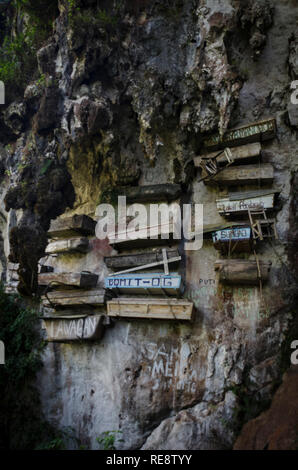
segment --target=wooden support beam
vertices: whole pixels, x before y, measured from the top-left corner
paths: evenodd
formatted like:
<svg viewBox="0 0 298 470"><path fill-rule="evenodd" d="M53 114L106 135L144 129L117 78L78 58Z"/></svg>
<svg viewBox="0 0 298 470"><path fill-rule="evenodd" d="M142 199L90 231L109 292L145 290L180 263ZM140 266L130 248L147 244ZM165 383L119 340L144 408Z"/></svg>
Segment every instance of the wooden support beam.
<svg viewBox="0 0 298 470"><path fill-rule="evenodd" d="M105 301L105 289L95 289L83 290L80 289L48 292L46 296L42 296L42 301L44 306L47 307L59 308L60 307L74 307L89 306L96 307L104 305Z"/></svg>
<svg viewBox="0 0 298 470"><path fill-rule="evenodd" d="M89 242L88 238L84 237L85 238L76 238L56 240L49 243L46 249L46 254L56 254L77 253L84 253L88 252L89 246Z"/></svg>
<svg viewBox="0 0 298 470"><path fill-rule="evenodd" d="M146 319L173 320L192 320L193 307L193 303L183 300L172 299L134 298L116 298L107 302L107 312L108 316L115 317L135 318Z"/></svg>
<svg viewBox="0 0 298 470"><path fill-rule="evenodd" d="M149 185L143 186L129 187L123 188L123 195L125 195L128 203L137 202L148 202L171 201L179 198L181 194L181 186L178 184L158 184L156 185Z"/></svg>
<svg viewBox="0 0 298 470"><path fill-rule="evenodd" d="M261 144L257 142L253 143L236 147L230 149L231 155L233 160L236 164L242 161L249 159L255 158L259 156L261 151ZM194 163L196 167L200 167L201 163L201 160L207 159L216 159L217 164L226 164L227 160L225 155L220 155L216 158L216 157L220 151L216 151L211 153L206 153L194 158Z"/></svg>
<svg viewBox="0 0 298 470"><path fill-rule="evenodd" d="M274 138L276 134L276 123L275 119L269 119L245 125L238 128L227 130L223 137L218 134L212 136L208 138L204 141L204 147L210 149L217 149L234 146L246 144L252 142L260 142Z"/></svg>
<svg viewBox="0 0 298 470"><path fill-rule="evenodd" d="M259 182L269 184L273 183L274 173L273 166L270 164L262 164L260 165L253 165L231 166L224 169L213 177L209 177L204 180L205 184L211 184L215 183L221 185L233 186L237 185L250 184L255 184Z"/></svg>
<svg viewBox="0 0 298 470"><path fill-rule="evenodd" d="M81 318L76 317L72 318L66 317L44 318L43 323L47 333L47 341L52 342L57 342L80 341L85 340L90 341L99 339L103 336L104 330L104 326L103 324L105 315L91 315L89 316L81 316Z"/></svg>
<svg viewBox="0 0 298 470"><path fill-rule="evenodd" d="M215 270L219 272L219 277L220 281L229 284L236 284L259 285L259 274L258 267L256 261L229 259L231 260L219 260L214 263ZM263 282L267 280L271 266L271 262L259 262L259 266L261 274L261 279Z"/></svg>
<svg viewBox="0 0 298 470"><path fill-rule="evenodd" d="M57 219L52 221L48 232L48 236L52 238L55 237L65 238L78 235L94 235L95 231L96 221L89 217L85 215L76 215L63 219Z"/></svg>
<svg viewBox="0 0 298 470"><path fill-rule="evenodd" d="M180 293L181 283L181 276L176 274L167 275L160 273L143 273L139 274L126 274L109 276L105 278L105 288L121 293L130 293L143 294L141 293L160 294L165 293L169 295L177 295Z"/></svg>
<svg viewBox="0 0 298 470"><path fill-rule="evenodd" d="M105 257L104 260L108 268L117 270L123 268L128 268L141 267L150 264L159 262L163 262L163 254L161 249L154 251L139 253L128 255L118 255L109 257ZM179 253L177 249L171 249L167 248L166 251L168 260L175 259L179 258Z"/></svg>
<svg viewBox="0 0 298 470"><path fill-rule="evenodd" d="M42 273L38 275L38 281L39 285L54 287L60 286L65 286L85 288L94 288L97 284L98 279L98 275L96 274L85 272L79 273Z"/></svg>

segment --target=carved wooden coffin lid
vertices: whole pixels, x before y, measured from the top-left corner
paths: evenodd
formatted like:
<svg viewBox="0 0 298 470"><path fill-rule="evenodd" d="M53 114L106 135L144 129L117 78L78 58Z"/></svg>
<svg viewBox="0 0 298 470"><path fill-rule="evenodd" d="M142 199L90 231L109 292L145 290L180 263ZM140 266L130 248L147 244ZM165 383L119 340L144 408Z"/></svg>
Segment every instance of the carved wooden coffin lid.
<svg viewBox="0 0 298 470"><path fill-rule="evenodd" d="M48 233L48 237L56 237L65 238L78 235L94 235L95 231L96 221L89 217L85 215L76 215L63 219L57 219L52 221Z"/></svg>
<svg viewBox="0 0 298 470"><path fill-rule="evenodd" d="M158 184L156 185L150 185L131 187L123 188L123 195L125 195L127 199L127 202L150 202L169 201L174 200L180 197L181 193L181 186L178 184ZM120 196L121 191L120 189L119 194Z"/></svg>
<svg viewBox="0 0 298 470"><path fill-rule="evenodd" d="M44 286L48 286L54 288L66 286L74 287L87 288L91 288L96 287L99 275L87 272L75 273L56 273L52 272L50 273L40 273L38 276L38 284Z"/></svg>
<svg viewBox="0 0 298 470"><path fill-rule="evenodd" d="M227 130L222 137L218 134L212 136L208 138L204 141L204 146L207 148L212 148L216 149L244 144L252 142L260 142L274 138L276 134L276 123L275 118L269 119L253 123L233 129Z"/></svg>
<svg viewBox="0 0 298 470"><path fill-rule="evenodd" d="M211 184L215 183L224 185L233 186L241 184L255 184L261 182L269 184L273 182L274 174L274 170L272 165L268 163L257 165L250 165L232 166L225 168L214 176L213 177L209 177L204 180L205 184Z"/></svg>
<svg viewBox="0 0 298 470"><path fill-rule="evenodd" d="M71 307L90 306L95 307L104 305L105 299L105 290L103 289L96 288L87 290L77 289L59 290L47 293L47 295L42 297L42 302L45 307L62 308Z"/></svg>

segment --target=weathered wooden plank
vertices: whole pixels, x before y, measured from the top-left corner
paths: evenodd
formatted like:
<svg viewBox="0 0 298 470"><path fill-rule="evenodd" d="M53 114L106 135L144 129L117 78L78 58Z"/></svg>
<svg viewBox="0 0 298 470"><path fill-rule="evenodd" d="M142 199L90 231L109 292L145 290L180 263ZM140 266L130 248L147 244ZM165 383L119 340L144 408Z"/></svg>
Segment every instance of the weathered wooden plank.
<svg viewBox="0 0 298 470"><path fill-rule="evenodd" d="M44 318L43 320L47 335L47 341L52 342L58 342L79 341L86 340L90 341L99 339L103 336L104 328L103 322L105 315L91 315L89 316L83 316L80 318L66 318L68 317Z"/></svg>
<svg viewBox="0 0 298 470"><path fill-rule="evenodd" d="M174 274L167 275L160 273L149 273L143 274L124 274L116 276L109 276L105 278L105 286L107 289L114 290L125 293L149 293L160 294L164 292L170 295L175 295L179 294L181 286L181 276Z"/></svg>
<svg viewBox="0 0 298 470"><path fill-rule="evenodd" d="M182 300L172 299L155 299L149 298L145 299L137 298L117 298L107 302L107 312L108 316L117 317L149 319L181 320L191 320L193 311L193 303Z"/></svg>
<svg viewBox="0 0 298 470"><path fill-rule="evenodd" d="M57 219L52 221L48 233L48 237L67 237L74 236L78 234L83 235L94 235L95 231L96 222L91 218L85 215L76 215L63 219Z"/></svg>
<svg viewBox="0 0 298 470"><path fill-rule="evenodd" d="M174 200L179 198L181 194L181 186L178 184L158 184L156 185L151 185L131 187L123 188L123 195L125 195L128 203L137 202L150 202L169 201Z"/></svg>
<svg viewBox="0 0 298 470"><path fill-rule="evenodd" d="M156 262L159 262L163 260L162 250L157 250L155 251L139 253L128 255L118 255L109 257L105 257L104 260L108 268L115 269L115 270L129 268L137 267ZM179 253L177 249L171 249L167 248L167 258L170 259L179 257Z"/></svg>
<svg viewBox="0 0 298 470"><path fill-rule="evenodd" d="M213 241L214 247L224 253L228 252L232 253L237 252L247 252L251 250L251 230L250 226L238 226L240 227L235 227L217 231L212 234Z"/></svg>
<svg viewBox="0 0 298 470"><path fill-rule="evenodd" d="M95 307L104 305L105 299L105 289L98 289L94 288L96 289L82 290L78 289L74 290L56 291L48 292L46 296L42 296L42 302L45 307L76 307L89 305Z"/></svg>
<svg viewBox="0 0 298 470"><path fill-rule="evenodd" d="M174 234L174 230L173 223L169 224L169 230L168 229L168 225L168 224L166 223L155 226L142 227L139 231L129 230L128 228L126 234L118 233L113 233L109 234L109 241L110 245L114 246L117 250L134 248L135 249L142 247L149 247L158 246L166 244L173 240Z"/></svg>
<svg viewBox="0 0 298 470"><path fill-rule="evenodd" d="M252 142L260 142L274 138L276 134L276 122L274 118L265 120L243 126L233 129L228 130L222 137L218 134L212 136L208 138L204 141L204 147L209 148L215 148L213 149L235 146Z"/></svg>
<svg viewBox="0 0 298 470"><path fill-rule="evenodd" d="M88 238L84 237L85 238L76 238L57 240L53 241L49 243L46 249L46 254L57 254L74 253L78 252L79 253L84 253L88 252L89 246L89 242Z"/></svg>
<svg viewBox="0 0 298 470"><path fill-rule="evenodd" d="M62 286L66 286L86 288L92 288L96 286L98 279L98 275L96 274L85 272L79 273L42 273L38 275L38 281L39 285L49 286L53 287Z"/></svg>
<svg viewBox="0 0 298 470"><path fill-rule="evenodd" d="M247 214L248 209L255 210L259 210L263 209L268 210L273 209L274 205L274 193L261 196L251 197L246 197L243 193L243 199L232 199L229 197L216 200L218 210L220 215L227 216L236 215Z"/></svg>
<svg viewBox="0 0 298 470"><path fill-rule="evenodd" d="M273 182L274 174L273 166L270 164L262 164L260 165L252 165L232 166L225 168L220 172L215 175L214 177L210 177L204 180L205 184L210 184L214 183L231 186L243 184L254 184L260 182L268 184Z"/></svg>
<svg viewBox="0 0 298 470"><path fill-rule="evenodd" d="M235 163L239 163L239 161L244 161L248 159L254 158L259 156L261 151L261 144L257 142L241 146L235 147L230 149L232 155L232 159L233 159ZM202 159L213 159L218 155L219 151L214 151L216 152L206 153L194 158L194 162L195 166L199 167ZM226 164L227 160L224 155L219 155L216 160L218 164Z"/></svg>
<svg viewBox="0 0 298 470"><path fill-rule="evenodd" d="M219 279L223 282L229 284L236 284L259 285L259 275L257 263L256 261L242 260L234 260L219 260L214 263L215 270L219 272ZM264 262L260 261L259 264L262 282L267 281L271 265L271 262Z"/></svg>

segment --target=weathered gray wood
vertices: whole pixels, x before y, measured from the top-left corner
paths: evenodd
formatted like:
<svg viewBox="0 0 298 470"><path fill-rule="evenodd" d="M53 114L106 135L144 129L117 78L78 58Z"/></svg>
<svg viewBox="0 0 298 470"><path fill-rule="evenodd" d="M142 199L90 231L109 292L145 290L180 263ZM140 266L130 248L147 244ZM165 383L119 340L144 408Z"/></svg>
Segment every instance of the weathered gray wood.
<svg viewBox="0 0 298 470"><path fill-rule="evenodd" d="M219 260L214 263L215 270L219 272L219 279L223 282L229 284L236 284L259 285L259 276L257 263L256 261L240 260ZM271 265L271 262L264 262L260 261L259 263L262 282L267 281Z"/></svg>
<svg viewBox="0 0 298 470"><path fill-rule="evenodd" d="M218 184L231 186L243 184L255 184L259 182L268 184L273 182L274 174L273 166L270 164L263 164L259 165L253 165L231 166L224 169L213 177L210 177L204 180L205 184L211 184L216 183Z"/></svg>
<svg viewBox="0 0 298 470"><path fill-rule="evenodd" d="M63 219L57 219L52 221L48 233L48 237L68 237L78 235L94 235L95 231L96 222L91 218L85 215L76 215Z"/></svg>
<svg viewBox="0 0 298 470"><path fill-rule="evenodd" d="M215 148L213 149L235 146L245 144L252 142L260 142L274 138L276 134L276 123L275 119L267 119L259 122L248 124L235 129L231 129L226 132L223 137L218 134L212 136L208 138L204 141L204 147L209 149L210 148Z"/></svg>
<svg viewBox="0 0 298 470"><path fill-rule="evenodd" d="M140 267L149 264L157 262L162 262L163 260L162 250L158 250L149 252L142 253L138 253L130 255L120 255L108 257L105 257L104 260L106 264L109 268L117 270L123 268L129 268ZM167 256L168 260L179 257L179 253L177 249L171 249L167 248Z"/></svg>
<svg viewBox="0 0 298 470"><path fill-rule="evenodd" d="M96 289L82 290L78 289L74 290L56 291L48 292L46 296L42 296L42 302L45 307L76 307L89 305L95 307L104 305L105 299L105 289L98 289L94 288Z"/></svg>
<svg viewBox="0 0 298 470"><path fill-rule="evenodd" d="M176 263L182 260L180 256L176 258L172 258L171 260L166 260L166 264L164 260L159 262L151 263L146 265L140 266L133 268L129 268L126 270L121 271L111 274L111 276L116 275L134 272L154 268L158 266L164 265L164 270L165 274L169 274L168 264L171 263Z"/></svg>
<svg viewBox="0 0 298 470"><path fill-rule="evenodd" d="M125 195L128 203L135 202L150 202L169 201L174 200L180 197L181 193L181 186L178 184L158 184L156 185L151 185L132 187L123 188L123 195Z"/></svg>
<svg viewBox="0 0 298 470"><path fill-rule="evenodd" d="M193 303L182 300L173 299L131 298L117 298L107 302L107 312L108 316L119 317L150 319L181 320L192 320Z"/></svg>
<svg viewBox="0 0 298 470"><path fill-rule="evenodd" d="M38 275L38 281L39 285L49 286L53 287L65 286L77 287L86 288L92 288L96 286L98 279L98 275L91 273L83 272L81 273L42 273Z"/></svg>
<svg viewBox="0 0 298 470"><path fill-rule="evenodd" d="M89 248L89 242L88 238L84 237L85 238L76 238L57 240L53 241L49 243L46 249L46 254L56 254L77 253L75 252L82 253L86 253Z"/></svg>
<svg viewBox="0 0 298 470"><path fill-rule="evenodd" d="M136 249L143 247L150 247L159 246L163 245L168 244L174 239L174 228L173 223L168 224L166 222L159 224L159 226L143 227L137 232L128 229L126 234L123 234L127 237L124 239L122 239L121 234L114 233L109 235L109 241L110 245L114 246L118 250L131 248ZM150 232L154 233L154 238L150 236ZM166 231L169 225L169 233ZM175 242L178 243L178 240Z"/></svg>
<svg viewBox="0 0 298 470"><path fill-rule="evenodd" d="M235 163L245 160L257 157L260 155L261 149L261 144L257 142L241 146L235 147L230 150L232 155L232 159L233 159ZM218 155L219 151L216 151L211 153L206 153L194 158L194 162L195 166L199 167L202 159L210 159L214 158ZM217 164L225 164L227 161L226 157L222 154L222 155L218 156L216 160Z"/></svg>
<svg viewBox="0 0 298 470"><path fill-rule="evenodd" d="M43 320L47 335L47 341L52 342L58 342L79 341L86 340L91 341L100 339L103 335L104 331L104 327L103 323L105 315L91 315L89 316L82 316L81 318L75 317L74 318L66 317L44 318Z"/></svg>

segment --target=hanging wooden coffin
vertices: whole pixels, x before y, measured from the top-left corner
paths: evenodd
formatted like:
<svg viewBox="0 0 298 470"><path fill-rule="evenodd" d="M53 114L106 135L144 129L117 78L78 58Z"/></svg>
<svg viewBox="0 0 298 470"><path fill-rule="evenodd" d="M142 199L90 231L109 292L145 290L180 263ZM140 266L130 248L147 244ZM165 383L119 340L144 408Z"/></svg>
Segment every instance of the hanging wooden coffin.
<svg viewBox="0 0 298 470"><path fill-rule="evenodd" d="M260 143L252 143L246 145L235 147L230 150L232 159L236 164L246 160L255 158L259 156L261 151L261 147ZM224 154L218 155L220 151L215 151L215 152L204 154L194 158L194 163L196 167L200 167L202 160L207 160L216 158L217 164L222 165L226 165L227 160Z"/></svg>
<svg viewBox="0 0 298 470"><path fill-rule="evenodd" d="M105 328L103 324L105 315L91 315L89 316L65 316L45 318L43 320L47 335L47 341L52 342L57 342L80 341L84 340L89 341L101 339Z"/></svg>
<svg viewBox="0 0 298 470"><path fill-rule="evenodd" d="M259 182L268 184L273 182L274 175L273 166L270 164L263 164L259 165L250 165L232 166L225 168L214 176L208 177L204 180L205 184L211 184L216 183L222 185L232 186L244 184L255 184ZM202 177L208 176L207 173L205 174L202 173Z"/></svg>
<svg viewBox="0 0 298 470"><path fill-rule="evenodd" d="M76 238L57 240L53 241L49 243L46 249L46 254L56 254L81 253L86 253L89 248L89 242L88 238L84 237L85 238Z"/></svg>
<svg viewBox="0 0 298 470"><path fill-rule="evenodd" d="M144 186L130 187L123 189L123 195L125 195L128 203L135 202L150 202L169 201L177 199L181 194L181 186L178 184L159 184L157 185L148 185Z"/></svg>
<svg viewBox="0 0 298 470"><path fill-rule="evenodd" d="M155 226L151 226L143 227L138 231L128 228L126 232L114 233L109 234L109 243L113 246L118 250L134 248L135 249L142 247L158 246L168 244L173 241L174 235L174 231L173 224L169 224L169 229L167 223L166 223Z"/></svg>
<svg viewBox="0 0 298 470"><path fill-rule="evenodd" d="M172 299L134 298L117 298L107 302L107 312L108 316L115 317L135 318L146 319L175 320L192 320L193 307L193 303L183 300Z"/></svg>
<svg viewBox="0 0 298 470"><path fill-rule="evenodd" d="M204 141L204 146L207 148L213 148L215 149L240 145L252 142L260 142L274 138L276 134L276 122L274 118L265 120L250 124L234 129L227 130L223 137L218 134L212 136L208 138Z"/></svg>
<svg viewBox="0 0 298 470"><path fill-rule="evenodd" d="M69 290L63 290L48 292L47 295L42 297L42 302L45 307L60 308L88 306L96 307L103 306L105 301L105 289L91 289L85 290L77 289Z"/></svg>
<svg viewBox="0 0 298 470"><path fill-rule="evenodd" d="M217 231L212 234L213 241L214 247L224 253L245 252L249 252L251 249L251 230L250 226L240 226Z"/></svg>
<svg viewBox="0 0 298 470"><path fill-rule="evenodd" d="M247 215L248 209L255 210L270 210L274 208L274 195L280 191L274 190L256 190L256 191L237 193L230 193L228 197L220 199L216 201L219 214L227 217L235 215Z"/></svg>
<svg viewBox="0 0 298 470"><path fill-rule="evenodd" d="M39 285L53 287L53 288L70 286L68 287L92 288L96 286L98 279L98 275L91 273L87 272L75 273L56 273L42 273L38 275L38 281Z"/></svg>
<svg viewBox="0 0 298 470"><path fill-rule="evenodd" d="M240 260L231 259L233 260L219 260L214 263L215 270L219 272L219 277L220 281L229 284L236 284L259 285L261 276L262 283L267 280L271 266L271 262L265 262L259 261L260 274L258 269L258 265L256 261Z"/></svg>
<svg viewBox="0 0 298 470"><path fill-rule="evenodd" d="M78 235L94 235L95 231L96 222L91 218L85 215L76 215L63 219L57 219L52 221L48 232L48 236L52 238L57 237L66 238Z"/></svg>
<svg viewBox="0 0 298 470"><path fill-rule="evenodd" d="M134 293L143 294L141 293L160 294L165 293L169 295L176 295L180 293L181 283L181 276L174 274L167 275L160 273L147 273L145 274L132 274L112 275L105 278L105 287L111 290L115 290L120 293Z"/></svg>
<svg viewBox="0 0 298 470"><path fill-rule="evenodd" d="M163 255L161 250L157 250L155 251L139 253L128 255L118 255L104 258L105 263L109 268L117 270L121 269L139 267L149 264L163 262ZM174 249L167 249L166 252L168 260L175 259L179 258L179 254L178 250Z"/></svg>

